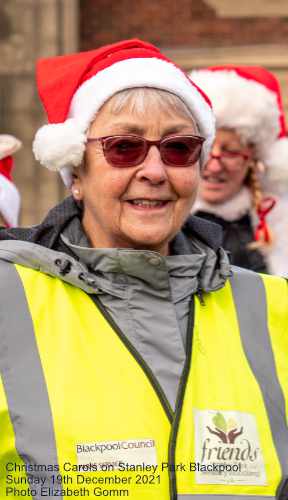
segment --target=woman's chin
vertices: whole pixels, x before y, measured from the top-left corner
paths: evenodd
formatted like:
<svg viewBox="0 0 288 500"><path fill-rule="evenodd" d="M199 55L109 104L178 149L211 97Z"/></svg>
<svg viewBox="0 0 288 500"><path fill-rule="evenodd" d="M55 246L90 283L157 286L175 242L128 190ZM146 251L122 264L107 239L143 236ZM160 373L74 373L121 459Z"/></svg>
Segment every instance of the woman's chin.
<svg viewBox="0 0 288 500"><path fill-rule="evenodd" d="M209 190L202 191L201 196L203 200L207 203L212 204L221 204L225 202L230 199L233 195L225 190L219 190L221 189L217 190Z"/></svg>
<svg viewBox="0 0 288 500"><path fill-rule="evenodd" d="M162 254L166 254L168 249L168 242L172 239L172 235L168 233L164 233L160 227L157 231L156 229L150 230L139 230L139 228L135 228L135 231L131 230L126 236L127 238L126 240L130 248L141 250L149 250L158 252Z"/></svg>

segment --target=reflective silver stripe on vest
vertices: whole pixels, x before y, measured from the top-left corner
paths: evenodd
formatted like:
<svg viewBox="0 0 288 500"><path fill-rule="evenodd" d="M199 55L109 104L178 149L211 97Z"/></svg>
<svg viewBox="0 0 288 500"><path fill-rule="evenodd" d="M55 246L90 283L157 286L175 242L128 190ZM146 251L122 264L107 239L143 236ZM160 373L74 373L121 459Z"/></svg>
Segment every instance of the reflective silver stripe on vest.
<svg viewBox="0 0 288 500"><path fill-rule="evenodd" d="M288 428L286 423L285 406L285 402L282 389L278 380L274 358L267 323L267 309L266 294L263 281L260 276L250 271L239 268L233 275L231 279L233 294L236 306L241 337L244 350L252 371L260 387L268 416L274 443L282 469L282 474L285 478L288 474Z"/></svg>
<svg viewBox="0 0 288 500"><path fill-rule="evenodd" d="M57 453L50 406L46 385L34 335L33 326L23 287L20 279L14 266L0 260L0 366L11 419L15 434L17 451L27 466L32 464L47 465L58 465L57 458ZM28 476L45 477L44 488L52 487L51 472L36 472L27 472ZM41 486L33 484L32 488L38 492L34 499L43 500L43 494L41 497ZM54 496L44 496L48 499Z"/></svg>

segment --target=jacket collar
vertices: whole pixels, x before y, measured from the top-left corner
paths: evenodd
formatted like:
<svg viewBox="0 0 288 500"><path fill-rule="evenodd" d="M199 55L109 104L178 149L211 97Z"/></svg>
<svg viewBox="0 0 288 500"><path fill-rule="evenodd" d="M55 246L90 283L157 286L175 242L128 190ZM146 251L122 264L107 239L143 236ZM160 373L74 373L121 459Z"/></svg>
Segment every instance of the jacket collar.
<svg viewBox="0 0 288 500"><path fill-rule="evenodd" d="M0 258L40 270L46 273L60 278L90 293L101 293L105 284L95 273L95 268L92 273L83 256L79 255L72 246L78 243L65 238L75 223L81 231L81 210L70 196L62 203L50 211L41 225L30 228L4 230L0 230ZM221 247L221 231L217 225L200 219L196 217L189 217L183 228L176 236L171 245L171 257L166 258L165 265L172 266L175 273L183 266L186 258L186 263L194 253L197 264L198 287L206 291L221 288L230 274L230 266L227 256ZM155 254L164 266L164 258L153 252L147 251L139 252L132 250L121 250L121 258L129 253L136 259L141 255ZM82 230L82 244L79 252L93 253L94 249L82 247L85 237Z"/></svg>

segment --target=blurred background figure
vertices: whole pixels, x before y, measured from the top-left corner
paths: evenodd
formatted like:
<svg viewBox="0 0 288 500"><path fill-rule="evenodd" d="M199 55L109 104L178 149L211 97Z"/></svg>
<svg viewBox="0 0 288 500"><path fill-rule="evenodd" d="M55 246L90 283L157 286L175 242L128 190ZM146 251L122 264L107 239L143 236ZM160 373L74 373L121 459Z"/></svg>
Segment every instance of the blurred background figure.
<svg viewBox="0 0 288 500"><path fill-rule="evenodd" d="M204 90L211 100L216 117L217 133L210 157L203 171L198 201L193 211L198 215L221 224L224 231L224 248L230 252L232 264L258 271L284 275L288 273L288 139L279 84L275 76L263 67L226 65L191 72L192 80Z"/></svg>
<svg viewBox="0 0 288 500"><path fill-rule="evenodd" d="M20 195L18 190L13 182L11 175L14 161L13 156L22 146L21 142L14 136L6 134L0 134L0 226L13 227L18 225L18 221L20 209Z"/></svg>

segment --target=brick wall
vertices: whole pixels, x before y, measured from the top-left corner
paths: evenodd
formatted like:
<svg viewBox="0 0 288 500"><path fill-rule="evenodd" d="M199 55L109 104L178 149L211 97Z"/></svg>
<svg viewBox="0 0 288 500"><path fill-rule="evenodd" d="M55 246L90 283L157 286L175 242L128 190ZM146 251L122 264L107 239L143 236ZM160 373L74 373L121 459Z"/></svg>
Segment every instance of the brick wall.
<svg viewBox="0 0 288 500"><path fill-rule="evenodd" d="M122 39L133 37L139 37L164 47L190 46L196 48L201 48L213 46L224 47L244 45L283 43L288 40L288 17L267 17L223 18L219 17L216 10L202 0L158 0L153 2L148 0L80 0L80 44L82 49L86 50Z"/></svg>

